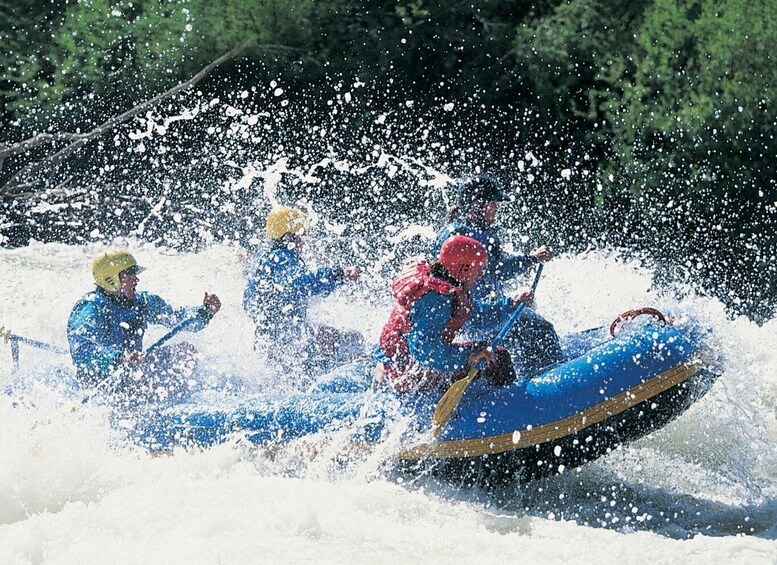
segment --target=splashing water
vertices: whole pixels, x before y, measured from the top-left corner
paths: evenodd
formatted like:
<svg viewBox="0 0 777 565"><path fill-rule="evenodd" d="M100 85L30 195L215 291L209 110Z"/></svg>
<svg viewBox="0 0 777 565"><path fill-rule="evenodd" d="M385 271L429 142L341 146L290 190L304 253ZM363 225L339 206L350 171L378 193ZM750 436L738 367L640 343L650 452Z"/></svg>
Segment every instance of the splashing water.
<svg viewBox="0 0 777 565"><path fill-rule="evenodd" d="M238 440L203 451L182 451L159 457L122 442L103 411L95 407L74 409L51 387L38 382L69 378L67 359L24 347L21 353L22 371L32 382L22 404L14 406L11 396L0 396L0 417L5 427L0 444L0 563L269 562L502 562L520 558L554 562L628 562L681 561L772 562L777 548L777 456L774 446L777 435L777 371L774 367L777 322L759 327L742 318L728 319L721 303L683 289L655 288L649 269L608 252L591 252L578 256L562 256L548 264L538 296L538 308L563 333L608 323L619 311L648 303L674 315L679 323L697 323L713 329L724 372L709 394L669 426L582 468L541 482L486 491L441 483L430 477L397 477L384 466L391 453L391 443L369 454L343 456L344 433L336 431L275 453L264 452ZM225 307L205 331L187 336L198 348L206 365L251 379L259 386L279 386L252 348L252 326L239 307L247 258L238 248L215 245L199 253L184 253L131 240L114 243L128 245L146 268L140 286L181 305L199 303L205 290L219 293ZM26 248L0 251L4 284L0 301L1 323L22 335L64 346L65 326L71 305L91 287L87 261L102 245L34 244ZM361 330L373 343L388 312L387 282L375 268L369 272L379 280L354 291L336 293L316 306L316 315L340 326ZM10 351L0 350L0 380L10 382Z"/></svg>

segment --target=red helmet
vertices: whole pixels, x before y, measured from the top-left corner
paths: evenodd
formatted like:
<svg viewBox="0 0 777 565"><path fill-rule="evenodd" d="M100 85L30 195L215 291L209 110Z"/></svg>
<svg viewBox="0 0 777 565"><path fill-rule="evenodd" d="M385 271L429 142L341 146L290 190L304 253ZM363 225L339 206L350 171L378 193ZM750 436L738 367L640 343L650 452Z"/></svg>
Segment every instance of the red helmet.
<svg viewBox="0 0 777 565"><path fill-rule="evenodd" d="M477 240L463 235L453 235L444 242L440 250L439 263L459 282L473 281L479 277L482 271L488 264L488 256L486 248Z"/></svg>

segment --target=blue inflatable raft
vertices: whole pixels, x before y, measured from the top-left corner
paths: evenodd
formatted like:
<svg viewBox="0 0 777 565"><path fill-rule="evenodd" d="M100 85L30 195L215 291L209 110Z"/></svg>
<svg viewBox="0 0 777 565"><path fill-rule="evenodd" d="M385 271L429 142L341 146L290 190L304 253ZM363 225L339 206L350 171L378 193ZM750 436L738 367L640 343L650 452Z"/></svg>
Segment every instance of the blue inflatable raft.
<svg viewBox="0 0 777 565"><path fill-rule="evenodd" d="M325 380L306 393L281 396L264 395L242 399L237 404L216 408L194 403L148 410L134 416L133 439L152 450L165 450L179 445L204 447L238 436L258 445L276 446L323 432L345 430L351 442L363 446L384 442L398 421L414 423L400 434L402 446L395 455L399 466L408 470L429 469L458 476L497 477L525 480L551 475L579 466L667 424L708 391L717 375L708 363L702 332L651 322L595 345L583 345L567 362L552 367L537 376L498 388L477 379L468 387L452 415L436 438L431 432L431 418L438 398L415 399L414 403L400 402L394 394L370 387L371 371L365 366L349 367Z"/></svg>

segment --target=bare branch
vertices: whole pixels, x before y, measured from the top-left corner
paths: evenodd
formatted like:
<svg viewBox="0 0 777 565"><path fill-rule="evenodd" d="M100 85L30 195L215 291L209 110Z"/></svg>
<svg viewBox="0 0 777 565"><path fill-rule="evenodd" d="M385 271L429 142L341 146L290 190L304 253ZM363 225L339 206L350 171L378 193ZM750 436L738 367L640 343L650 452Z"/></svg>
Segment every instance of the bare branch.
<svg viewBox="0 0 777 565"><path fill-rule="evenodd" d="M70 141L84 138L88 134L62 133L55 134L39 134L33 137L18 143L11 145L0 145L0 160L6 157L23 153L33 148L58 141Z"/></svg>
<svg viewBox="0 0 777 565"><path fill-rule="evenodd" d="M478 14L473 14L474 19L479 22L482 26L484 32L489 33L496 29L509 29L511 24L489 21Z"/></svg>
<svg viewBox="0 0 777 565"><path fill-rule="evenodd" d="M11 196L14 188L26 188L30 183L22 184L22 179L34 175L43 169L55 166L60 163L71 154L93 139L109 131L118 125L125 122L160 102L194 86L218 66L237 56L249 46L255 39L251 38L209 64L190 79L155 97L142 103L128 111L105 122L93 130L84 134L62 134L66 135L80 135L75 141L57 152L35 163L29 165L14 175L2 188L2 194ZM31 142L31 139L21 143Z"/></svg>

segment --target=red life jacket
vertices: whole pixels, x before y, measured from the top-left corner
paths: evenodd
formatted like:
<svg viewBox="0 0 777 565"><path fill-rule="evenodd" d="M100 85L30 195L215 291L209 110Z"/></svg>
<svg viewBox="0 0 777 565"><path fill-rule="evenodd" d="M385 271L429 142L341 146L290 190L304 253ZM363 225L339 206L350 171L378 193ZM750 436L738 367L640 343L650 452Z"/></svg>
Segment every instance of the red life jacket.
<svg viewBox="0 0 777 565"><path fill-rule="evenodd" d="M471 311L472 305L469 293L462 288L451 283L433 276L426 261L404 269L393 282L392 290L396 303L380 336L380 348L396 364L402 366L406 364L410 357L409 349L406 337L413 324L409 314L413 303L430 291L454 297L452 315L443 332L442 339L448 343L452 343L457 331L463 326Z"/></svg>

